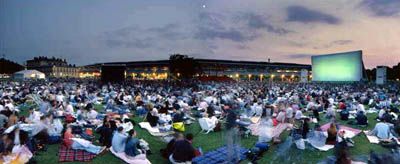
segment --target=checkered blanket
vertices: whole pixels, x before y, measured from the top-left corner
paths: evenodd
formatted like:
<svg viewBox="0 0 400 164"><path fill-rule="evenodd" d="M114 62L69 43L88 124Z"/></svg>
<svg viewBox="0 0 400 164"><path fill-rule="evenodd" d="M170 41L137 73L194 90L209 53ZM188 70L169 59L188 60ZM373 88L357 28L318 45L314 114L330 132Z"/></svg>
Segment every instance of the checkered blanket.
<svg viewBox="0 0 400 164"><path fill-rule="evenodd" d="M90 153L86 151L82 150L75 150L65 147L67 146L60 145L58 156L59 156L59 162L72 162L76 161L81 162L87 162L91 161L95 156L96 158L96 154Z"/></svg>
<svg viewBox="0 0 400 164"><path fill-rule="evenodd" d="M213 151L207 153L201 156L195 158L191 161L195 164L211 164L230 163L228 162L227 161L228 155L228 150L227 146L223 146ZM245 153L249 150L248 149L241 147L240 147L236 145L229 149L233 149L233 153L235 151L237 151L239 158L240 158L239 161L244 160L246 157Z"/></svg>

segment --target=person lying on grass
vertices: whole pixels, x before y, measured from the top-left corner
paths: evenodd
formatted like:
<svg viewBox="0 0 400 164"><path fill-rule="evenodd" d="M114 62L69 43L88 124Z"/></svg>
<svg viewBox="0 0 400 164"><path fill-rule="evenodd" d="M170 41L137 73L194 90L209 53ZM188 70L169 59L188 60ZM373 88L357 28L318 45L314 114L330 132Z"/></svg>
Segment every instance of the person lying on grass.
<svg viewBox="0 0 400 164"><path fill-rule="evenodd" d="M72 133L72 129L69 125L64 133L64 137L63 144L69 148L71 148L75 150L84 150L91 153L95 154L99 154L106 150L106 146L100 147L102 146L97 146L92 144L91 142L84 139L79 138L75 138L73 134Z"/></svg>

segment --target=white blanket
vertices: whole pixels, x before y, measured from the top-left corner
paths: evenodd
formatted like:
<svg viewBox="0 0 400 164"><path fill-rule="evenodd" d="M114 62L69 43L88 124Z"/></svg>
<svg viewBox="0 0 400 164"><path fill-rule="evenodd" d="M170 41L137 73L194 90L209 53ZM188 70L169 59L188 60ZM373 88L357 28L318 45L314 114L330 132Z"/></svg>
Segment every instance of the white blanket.
<svg viewBox="0 0 400 164"><path fill-rule="evenodd" d="M369 135L369 131L363 131L370 143L375 144L379 144L380 140L378 137L373 135ZM398 145L399 143L400 145L400 141L399 140L395 138L395 139Z"/></svg>
<svg viewBox="0 0 400 164"><path fill-rule="evenodd" d="M142 154L138 155L134 157L130 157L125 154L125 152L117 153L114 151L112 147L111 146L110 150L115 156L119 158L125 162L129 164L151 164L151 163L146 157L146 155Z"/></svg>
<svg viewBox="0 0 400 164"><path fill-rule="evenodd" d="M329 151L329 150L334 148L334 145L326 145L326 144L323 146L317 146L309 142L313 147L321 151ZM308 142L308 139L303 140L306 142Z"/></svg>
<svg viewBox="0 0 400 164"><path fill-rule="evenodd" d="M165 136L175 133L173 131L167 132L160 132L159 129L155 127L150 127L152 126L148 123L150 122L141 122L140 121L139 126L142 128L147 130L151 135L156 136L162 137Z"/></svg>

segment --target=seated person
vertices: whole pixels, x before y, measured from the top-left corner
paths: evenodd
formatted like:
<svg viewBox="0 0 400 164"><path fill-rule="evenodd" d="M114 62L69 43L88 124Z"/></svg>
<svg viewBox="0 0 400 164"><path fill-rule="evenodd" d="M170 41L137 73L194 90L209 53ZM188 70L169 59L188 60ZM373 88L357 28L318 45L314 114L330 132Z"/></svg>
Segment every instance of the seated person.
<svg viewBox="0 0 400 164"><path fill-rule="evenodd" d="M325 116L325 118L330 119L337 117L336 116L336 114L333 108L333 105L331 104L329 104L329 108L328 106Z"/></svg>
<svg viewBox="0 0 400 164"><path fill-rule="evenodd" d="M302 110L300 109L301 110L297 110L295 114L295 119L297 120L301 120L303 116Z"/></svg>
<svg viewBox="0 0 400 164"><path fill-rule="evenodd" d="M204 118L209 126L210 127L216 127L217 123L218 125L218 120L215 116L209 117L210 116L206 113L205 112Z"/></svg>
<svg viewBox="0 0 400 164"><path fill-rule="evenodd" d="M393 132L394 130L394 133L398 136L396 137L400 136L400 119L398 119L394 125Z"/></svg>
<svg viewBox="0 0 400 164"><path fill-rule="evenodd" d="M180 134L177 139L174 145L174 149L172 153L169 157L170 162L174 164L179 163L191 162L192 160L195 156L195 150L189 141L185 139L183 135L181 134Z"/></svg>
<svg viewBox="0 0 400 164"><path fill-rule="evenodd" d="M106 148L105 146L103 147L93 145L91 142L80 138L74 138L73 134L72 133L72 128L68 126L64 134L64 144L67 148L71 148L75 150L84 150L91 153L95 154L99 154L105 150Z"/></svg>
<svg viewBox="0 0 400 164"><path fill-rule="evenodd" d="M308 138L307 137L307 133L308 134L310 129L309 126L310 119L309 118L305 118L307 119L304 119L301 130L301 134L303 138L304 139Z"/></svg>
<svg viewBox="0 0 400 164"><path fill-rule="evenodd" d="M368 119L364 113L365 112L362 111L358 112L355 119L356 119L357 123L357 125L361 125L365 126L368 125Z"/></svg>
<svg viewBox="0 0 400 164"><path fill-rule="evenodd" d="M331 145L335 145L337 140L337 135L338 131L335 123L331 123L330 126L327 131L328 135L327 139L326 140L326 144Z"/></svg>
<svg viewBox="0 0 400 164"><path fill-rule="evenodd" d="M113 134L113 129L111 127L111 123L109 121L105 121L102 126L98 129L98 133L100 134L99 142L103 145L101 146L106 146L107 148L111 147L111 143Z"/></svg>
<svg viewBox="0 0 400 164"><path fill-rule="evenodd" d="M126 133L133 129L134 127L133 123L131 122L133 121L128 118L123 118L123 122L119 125L123 127L125 133Z"/></svg>
<svg viewBox="0 0 400 164"><path fill-rule="evenodd" d="M38 122L40 121L40 112L34 110L34 108L30 108L29 111L29 115L27 119L28 124L29 123Z"/></svg>
<svg viewBox="0 0 400 164"><path fill-rule="evenodd" d="M139 141L136 137L136 131L133 129L128 132L128 136L126 140L125 150L124 150L126 155L129 157L139 157L146 158L145 154L140 151Z"/></svg>
<svg viewBox="0 0 400 164"><path fill-rule="evenodd" d="M381 121L384 121L388 123L392 123L393 121L393 116L390 114L389 110L385 110L387 111L383 114L383 119L382 117Z"/></svg>
<svg viewBox="0 0 400 164"><path fill-rule="evenodd" d="M390 129L390 127L388 123L384 120L383 122L380 122L376 124L374 129L368 133L370 134L368 135L373 135L378 137L380 139L390 139L392 136Z"/></svg>
<svg viewBox="0 0 400 164"><path fill-rule="evenodd" d="M70 102L69 101L65 101L67 102L64 102L65 110L64 114L67 115L73 115L74 113L74 109Z"/></svg>
<svg viewBox="0 0 400 164"><path fill-rule="evenodd" d="M147 114L146 119L152 127L158 126L157 125L159 119L158 112L159 111L155 108L153 108L153 105L148 105L148 108L146 108L150 111Z"/></svg>
<svg viewBox="0 0 400 164"><path fill-rule="evenodd" d="M123 128L124 127L118 127L117 131L115 131L113 136L112 139L112 146L113 150L117 153L123 152L125 148L125 145L127 137L124 133Z"/></svg>
<svg viewBox="0 0 400 164"><path fill-rule="evenodd" d="M340 113L340 119L343 120L348 120L349 118L350 113L349 112L347 109L343 109Z"/></svg>
<svg viewBox="0 0 400 164"><path fill-rule="evenodd" d="M8 118L8 117L1 113L0 114L0 130L6 127L3 127L7 124Z"/></svg>
<svg viewBox="0 0 400 164"><path fill-rule="evenodd" d="M174 149L174 147L176 140L180 137L180 133L174 133L173 136L174 138L170 140L166 147L166 148L160 150L162 157L166 158L165 159L169 158L169 157L172 153Z"/></svg>

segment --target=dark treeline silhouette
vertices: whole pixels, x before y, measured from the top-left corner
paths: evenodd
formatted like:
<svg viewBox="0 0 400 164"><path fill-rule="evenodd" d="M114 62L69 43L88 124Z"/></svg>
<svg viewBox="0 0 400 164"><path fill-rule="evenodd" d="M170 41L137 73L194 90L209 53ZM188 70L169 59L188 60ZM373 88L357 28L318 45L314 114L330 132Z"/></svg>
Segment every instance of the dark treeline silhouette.
<svg viewBox="0 0 400 164"><path fill-rule="evenodd" d="M20 71L24 69L24 66L21 65L12 61L8 60L4 58L1 58L0 61L0 74L12 74L16 72Z"/></svg>

